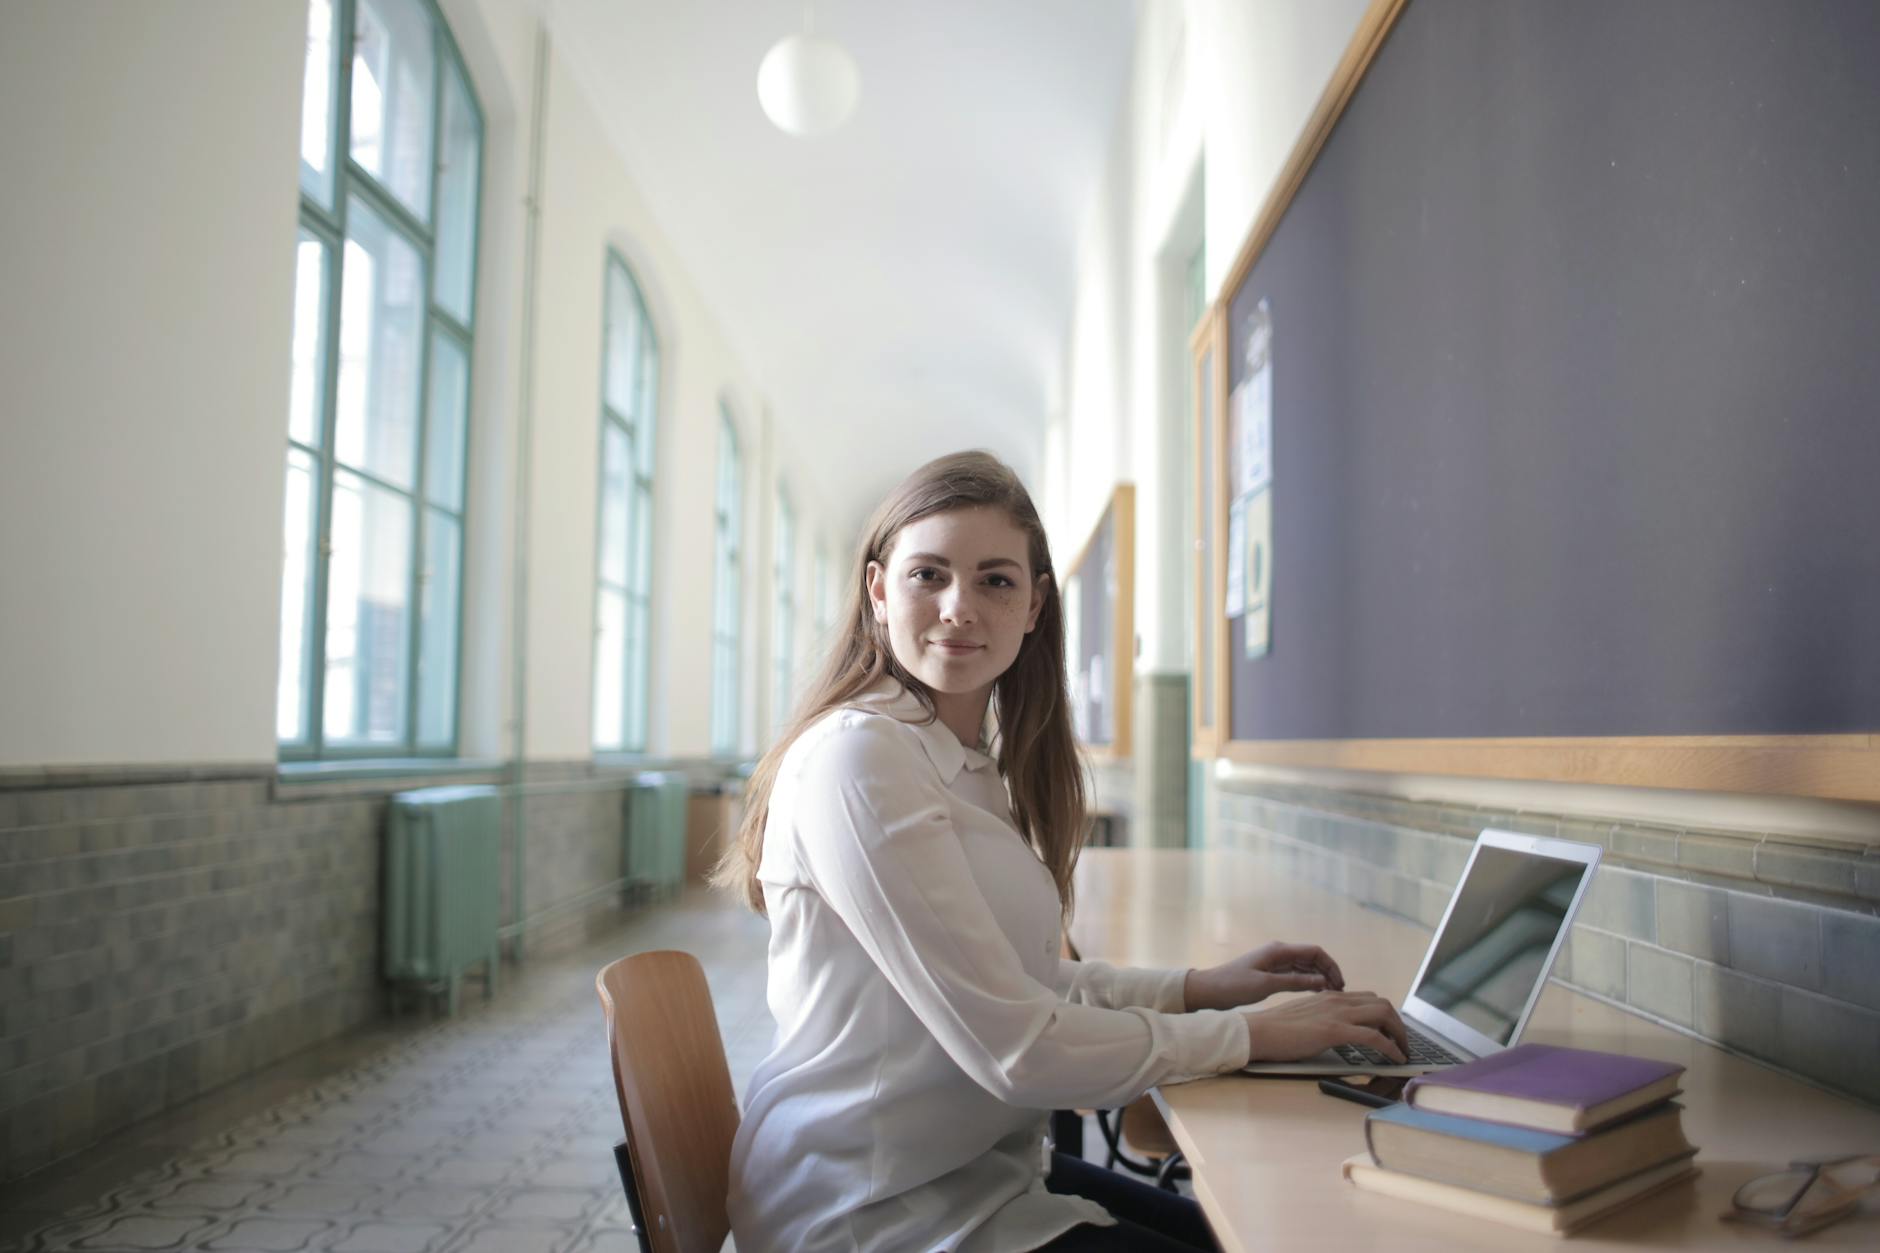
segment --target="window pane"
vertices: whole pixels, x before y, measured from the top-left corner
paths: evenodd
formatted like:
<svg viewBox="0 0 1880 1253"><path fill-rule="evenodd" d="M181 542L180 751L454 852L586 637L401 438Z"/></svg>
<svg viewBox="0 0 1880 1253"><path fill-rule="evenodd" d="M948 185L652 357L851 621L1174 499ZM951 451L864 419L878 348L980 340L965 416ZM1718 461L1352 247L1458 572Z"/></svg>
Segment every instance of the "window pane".
<svg viewBox="0 0 1880 1253"><path fill-rule="evenodd" d="M649 348L639 368L639 422L635 428L639 433L639 443L635 449L639 456L639 473L642 478L652 478L652 456L654 452L654 437L660 428L660 355L657 348L652 348L652 336L648 334Z"/></svg>
<svg viewBox="0 0 1880 1253"><path fill-rule="evenodd" d="M613 588L601 587L597 595L597 628L595 649L594 744L595 748L617 750L623 747L623 715L626 614L625 594Z"/></svg>
<svg viewBox="0 0 1880 1253"><path fill-rule="evenodd" d="M304 742L308 737L308 707L312 674L310 653L317 496L317 461L303 450L289 448L286 477L281 629L277 697L277 737L284 742Z"/></svg>
<svg viewBox="0 0 1880 1253"><path fill-rule="evenodd" d="M776 685L772 722L780 725L788 715L793 689L792 667L791 662L793 655L793 633L787 603L780 616L777 642L778 654L775 666Z"/></svg>
<svg viewBox="0 0 1880 1253"><path fill-rule="evenodd" d="M776 538L775 567L778 579L778 596L786 600L791 598L792 590L789 585L793 565L794 525L793 511L787 498L780 495L778 503L778 521Z"/></svg>
<svg viewBox="0 0 1880 1253"><path fill-rule="evenodd" d="M627 273L617 262L610 261L607 271L605 403L625 418L637 416L636 394L638 385L640 321L638 301Z"/></svg>
<svg viewBox="0 0 1880 1253"><path fill-rule="evenodd" d="M321 240L302 229L297 246L295 301L292 340L292 369L290 389L290 438L308 446L318 446L322 435L325 370L325 337L327 303L328 247Z"/></svg>
<svg viewBox="0 0 1880 1253"><path fill-rule="evenodd" d="M636 444L638 459L636 468L640 476L651 479L655 473L655 438L657 429L659 357L649 334L647 341L648 349L644 357L641 372L641 394L636 431L639 437Z"/></svg>
<svg viewBox="0 0 1880 1253"><path fill-rule="evenodd" d="M627 716L629 723L625 738L627 747L637 751L645 749L647 716L649 701L648 685L649 667L649 618L647 604L641 599L629 603L629 645L627 657Z"/></svg>
<svg viewBox="0 0 1880 1253"><path fill-rule="evenodd" d="M413 522L411 501L341 470L335 472L326 625L326 661L323 726L329 744L401 744L405 739L405 721Z"/></svg>
<svg viewBox="0 0 1880 1253"><path fill-rule="evenodd" d="M633 492L633 514L632 531L633 559L629 589L642 598L650 594L652 551L651 489L646 483L636 481Z"/></svg>
<svg viewBox="0 0 1880 1253"><path fill-rule="evenodd" d="M616 422L602 419L603 435L599 549L599 577L610 586L625 590L628 579L628 517L630 482L628 437Z"/></svg>
<svg viewBox="0 0 1880 1253"><path fill-rule="evenodd" d="M713 564L712 613L712 627L714 639L722 639L727 633L726 619L727 573L722 520L721 518L716 538Z"/></svg>
<svg viewBox="0 0 1880 1253"><path fill-rule="evenodd" d="M726 753L735 752L737 738L736 715L737 706L735 644L721 640L714 647L712 742L714 752Z"/></svg>
<svg viewBox="0 0 1880 1253"><path fill-rule="evenodd" d="M425 558L420 580L421 615L418 669L418 741L422 748L448 748L453 745L458 659L458 609L461 593L461 532L458 520L432 508L426 511Z"/></svg>
<svg viewBox="0 0 1880 1253"><path fill-rule="evenodd" d="M332 208L334 176L333 131L336 76L335 12L332 0L310 0L303 79L300 183L303 190L325 208Z"/></svg>
<svg viewBox="0 0 1880 1253"><path fill-rule="evenodd" d="M335 450L341 461L401 487L413 486L416 450L420 352L425 306L423 263L418 251L362 200L352 198L344 256Z"/></svg>
<svg viewBox="0 0 1880 1253"><path fill-rule="evenodd" d="M421 219L428 219L432 163L431 150L435 63L431 20L423 0L358 0L354 46L350 131L352 158Z"/></svg>
<svg viewBox="0 0 1880 1253"><path fill-rule="evenodd" d="M426 496L429 501L461 514L463 509L464 467L468 395L468 359L454 337L434 328L432 335L428 429L426 443Z"/></svg>
<svg viewBox="0 0 1880 1253"><path fill-rule="evenodd" d="M445 70L439 179L437 191L436 284L435 301L467 326L473 315L478 173L481 133L469 92L454 64Z"/></svg>

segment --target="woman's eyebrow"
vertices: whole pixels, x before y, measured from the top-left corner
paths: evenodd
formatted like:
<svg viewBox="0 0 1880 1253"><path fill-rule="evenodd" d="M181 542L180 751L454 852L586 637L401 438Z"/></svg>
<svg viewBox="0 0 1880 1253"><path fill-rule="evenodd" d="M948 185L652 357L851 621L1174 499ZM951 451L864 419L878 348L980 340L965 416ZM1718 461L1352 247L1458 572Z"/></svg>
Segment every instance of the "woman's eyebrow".
<svg viewBox="0 0 1880 1253"><path fill-rule="evenodd" d="M908 555L906 560L910 562L919 562L951 568L950 559L938 554L929 552L917 552ZM997 567L1006 566L1022 570L1022 564L1012 558L998 557L981 561L976 568L981 571Z"/></svg>

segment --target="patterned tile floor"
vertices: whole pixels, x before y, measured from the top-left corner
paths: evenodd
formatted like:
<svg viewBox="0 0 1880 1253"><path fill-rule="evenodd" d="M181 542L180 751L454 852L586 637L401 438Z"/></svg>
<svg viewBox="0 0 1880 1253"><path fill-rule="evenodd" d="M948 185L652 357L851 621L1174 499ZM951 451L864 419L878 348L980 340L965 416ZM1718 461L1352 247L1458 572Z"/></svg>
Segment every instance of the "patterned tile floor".
<svg viewBox="0 0 1880 1253"><path fill-rule="evenodd" d="M694 952L707 969L736 1089L741 1091L769 1041L770 1019L763 1002L765 923L720 899L695 891L674 904L637 910L601 939L506 973L502 994L490 1005L470 997L456 1019L378 1028L318 1049L149 1122L0 1192L0 1247L33 1251L76 1250L331 1250L337 1253L579 1253L636 1248L610 1151L621 1130L593 978L601 964L630 952L674 946Z"/></svg>

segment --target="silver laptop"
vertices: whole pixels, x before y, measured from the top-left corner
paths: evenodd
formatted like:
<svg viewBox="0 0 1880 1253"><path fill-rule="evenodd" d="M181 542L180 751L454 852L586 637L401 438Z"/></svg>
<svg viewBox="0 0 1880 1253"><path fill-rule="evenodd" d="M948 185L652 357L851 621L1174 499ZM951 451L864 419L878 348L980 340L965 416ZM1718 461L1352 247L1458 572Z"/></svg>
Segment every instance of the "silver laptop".
<svg viewBox="0 0 1880 1253"><path fill-rule="evenodd" d="M1250 1064L1245 1073L1264 1075L1413 1075L1467 1062L1512 1046L1519 1038L1543 990L1549 972L1600 859L1600 846L1489 829L1481 832L1416 975L1398 1008L1410 1037L1409 1065L1398 1064L1376 1051L1347 1044L1300 1061Z"/></svg>

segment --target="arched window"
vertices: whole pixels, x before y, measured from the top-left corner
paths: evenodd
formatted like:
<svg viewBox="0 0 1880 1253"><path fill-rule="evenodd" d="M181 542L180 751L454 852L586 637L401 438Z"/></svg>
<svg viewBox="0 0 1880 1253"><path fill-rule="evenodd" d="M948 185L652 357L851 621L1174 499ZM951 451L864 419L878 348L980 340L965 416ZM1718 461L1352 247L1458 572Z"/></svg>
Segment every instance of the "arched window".
<svg viewBox="0 0 1880 1253"><path fill-rule="evenodd" d="M277 730L282 758L454 754L457 747L459 650L476 244L483 118L458 51L434 0L310 0L301 132L300 205L287 450L285 546Z"/></svg>
<svg viewBox="0 0 1880 1253"><path fill-rule="evenodd" d="M592 744L599 751L643 752L646 748L654 466L660 356L658 343L637 283L623 259L610 249L605 268L604 354L600 424L601 437Z"/></svg>
<svg viewBox="0 0 1880 1253"><path fill-rule="evenodd" d="M715 518L711 734L712 752L721 756L735 755L740 746L739 652L741 644L740 528L741 523L742 472L737 431L728 411L721 406Z"/></svg>

